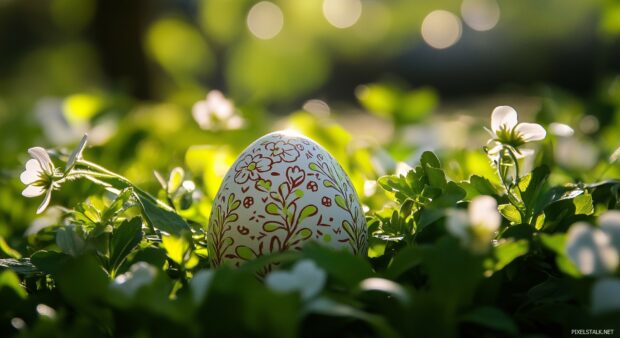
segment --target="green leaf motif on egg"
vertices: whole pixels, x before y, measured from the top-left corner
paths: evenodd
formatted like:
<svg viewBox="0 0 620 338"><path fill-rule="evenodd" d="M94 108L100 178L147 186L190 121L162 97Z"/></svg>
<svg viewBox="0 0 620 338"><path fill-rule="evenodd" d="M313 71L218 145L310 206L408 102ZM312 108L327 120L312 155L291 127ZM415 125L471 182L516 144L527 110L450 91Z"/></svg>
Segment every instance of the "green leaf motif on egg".
<svg viewBox="0 0 620 338"><path fill-rule="evenodd" d="M338 249L344 248L355 254L366 255L368 243L367 227L361 204L349 178L335 159L323 148L313 141L305 137L284 132L274 132L258 139L243 152L228 171L216 196L210 218L208 232L208 248L212 265L217 266L224 264L239 266L247 261L263 255L289 250L299 250L305 242L312 241Z"/></svg>

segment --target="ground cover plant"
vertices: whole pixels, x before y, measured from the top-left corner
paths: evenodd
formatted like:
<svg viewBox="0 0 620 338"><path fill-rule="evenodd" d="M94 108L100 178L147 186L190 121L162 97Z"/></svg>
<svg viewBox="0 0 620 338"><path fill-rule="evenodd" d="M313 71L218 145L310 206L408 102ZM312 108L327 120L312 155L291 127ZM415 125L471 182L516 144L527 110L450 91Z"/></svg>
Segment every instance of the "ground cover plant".
<svg viewBox="0 0 620 338"><path fill-rule="evenodd" d="M620 0L433 0L159 0L0 0L0 337L420 337L559 337L620 336ZM255 141L276 130L306 135L330 153L304 139L269 138L258 151L243 151Z"/></svg>
<svg viewBox="0 0 620 338"><path fill-rule="evenodd" d="M261 257L240 267L209 267L206 226L213 198L225 171L240 150L252 141L254 133L241 131L228 123L232 118L254 123L218 91L194 106L195 128L203 121L220 124L219 144L190 144L181 136L171 145L161 143L146 151L128 149L137 137L156 143L172 137L132 112L123 132L103 146L90 146L87 135L72 149L47 149L37 145L23 150L23 166L3 195L4 207L28 205L12 218L38 215L22 237L3 235L0 242L0 328L4 336L34 337L135 336L292 337L296 336L383 337L522 337L567 336L578 329L617 330L619 317L620 187L616 133L620 114L618 102L604 101L616 116L593 137L556 121L578 121L585 116L545 106L528 122L509 106L499 106L472 124L470 134L483 141L470 149L437 149L430 151L408 146L397 137L381 147L350 144L354 138L330 118L299 111L287 120L287 126L298 129L327 147L347 170L364 204L369 234L369 255L362 257L310 243L301 250ZM557 156L563 142L579 137L582 142L595 142L602 149L591 171L579 171L579 164ZM153 175L129 177L136 165L138 173L152 172L148 157L167 156L167 148L186 148L182 161L163 164L168 173L155 170ZM358 95L361 104L371 112L386 93L397 94L383 84L374 84ZM380 158L386 152L403 159L415 153L414 167ZM405 130L399 108L380 115ZM274 260L280 263L275 271L257 278L257 272ZM429 117L419 116L414 123L427 123Z"/></svg>

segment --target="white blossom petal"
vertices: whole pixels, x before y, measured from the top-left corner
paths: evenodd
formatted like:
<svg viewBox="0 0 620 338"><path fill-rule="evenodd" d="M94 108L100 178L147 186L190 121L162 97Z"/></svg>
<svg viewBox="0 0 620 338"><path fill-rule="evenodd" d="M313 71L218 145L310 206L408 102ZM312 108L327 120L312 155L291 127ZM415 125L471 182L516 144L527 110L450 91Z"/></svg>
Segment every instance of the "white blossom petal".
<svg viewBox="0 0 620 338"><path fill-rule="evenodd" d="M600 215L598 222L598 224L602 227L620 227L620 210L610 210Z"/></svg>
<svg viewBox="0 0 620 338"><path fill-rule="evenodd" d="M519 159L534 155L535 151L533 149L525 148L518 148L519 152L515 153L515 157Z"/></svg>
<svg viewBox="0 0 620 338"><path fill-rule="evenodd" d="M327 277L325 271L317 267L315 263L309 260L304 260L297 263L290 272L280 271L276 271L269 274L265 279L266 284L272 289L277 291L284 292L299 291L303 299L308 299L319 293L325 283Z"/></svg>
<svg viewBox="0 0 620 338"><path fill-rule="evenodd" d="M566 252L568 256L583 275L600 275L615 271L618 265L619 258L618 253L611 244L611 239L606 233L583 222L579 222L572 225L567 233Z"/></svg>
<svg viewBox="0 0 620 338"><path fill-rule="evenodd" d="M516 126L515 131L522 137L523 141L528 142L543 140L546 136L546 132L544 128L540 125L535 123L520 123Z"/></svg>
<svg viewBox="0 0 620 338"><path fill-rule="evenodd" d="M604 278L597 281L592 288L592 297L591 301L593 314L600 314L620 310L620 280L612 278Z"/></svg>
<svg viewBox="0 0 620 338"><path fill-rule="evenodd" d="M153 282L157 274L157 269L153 266L145 262L139 262L134 264L130 267L129 271L116 277L110 286L112 289L116 289L128 296L133 296L140 288Z"/></svg>
<svg viewBox="0 0 620 338"><path fill-rule="evenodd" d="M498 211L497 206L497 202L492 196L483 195L474 198L469 205L468 212L469 210L469 221L472 226L483 227L490 232L496 231L499 227L501 223L501 216Z"/></svg>
<svg viewBox="0 0 620 338"><path fill-rule="evenodd" d="M41 214L48 206L51 200L51 196L52 190L50 187L46 192L45 196L42 202L38 208L36 212L37 214Z"/></svg>
<svg viewBox="0 0 620 338"><path fill-rule="evenodd" d="M244 119L237 115L235 115L226 120L225 127L228 129L234 130L239 129L243 127L245 123Z"/></svg>
<svg viewBox="0 0 620 338"><path fill-rule="evenodd" d="M222 120L226 119L230 117L234 114L234 106L230 100L226 99L224 95L218 90L212 90L207 96L206 100L212 113L219 119Z"/></svg>
<svg viewBox="0 0 620 338"><path fill-rule="evenodd" d="M39 163L36 159L31 159L26 162L25 167L25 171L21 173L20 177L21 183L28 185L38 181L43 170Z"/></svg>
<svg viewBox="0 0 620 338"><path fill-rule="evenodd" d="M574 133L574 129L568 125L563 123L556 122L552 122L549 126L549 129L551 133L557 136L564 137L569 137L573 135Z"/></svg>
<svg viewBox="0 0 620 338"><path fill-rule="evenodd" d="M495 133L500 130L503 125L508 129L513 129L517 125L518 121L517 113L513 107L507 106L497 106L492 113L492 117L491 121L492 127L492 131Z"/></svg>
<svg viewBox="0 0 620 338"><path fill-rule="evenodd" d="M604 212L599 218L599 228L609 236L612 244L616 250L620 253L620 211L616 210Z"/></svg>
<svg viewBox="0 0 620 338"><path fill-rule="evenodd" d="M311 260L303 260L294 265L292 273L296 275L300 282L302 298L307 299L319 293L326 281L326 273L321 269Z"/></svg>
<svg viewBox="0 0 620 338"><path fill-rule="evenodd" d="M209 108L206 101L199 101L194 104L192 110L192 114L194 119L202 129L209 129L211 126L211 120L208 112Z"/></svg>
<svg viewBox="0 0 620 338"><path fill-rule="evenodd" d="M33 147L28 150L28 152L32 157L38 161L42 169L51 174L53 174L54 168L54 166L49 156L49 155L45 149L41 147Z"/></svg>
<svg viewBox="0 0 620 338"><path fill-rule="evenodd" d="M295 276L288 272L284 271L274 271L265 278L265 282L268 287L276 291L283 292L290 292L295 290L299 287L298 284L298 280Z"/></svg>
<svg viewBox="0 0 620 338"><path fill-rule="evenodd" d="M46 188L42 186L34 185L29 185L22 191L22 195L25 197L30 197L28 198L40 196L44 194L46 190Z"/></svg>

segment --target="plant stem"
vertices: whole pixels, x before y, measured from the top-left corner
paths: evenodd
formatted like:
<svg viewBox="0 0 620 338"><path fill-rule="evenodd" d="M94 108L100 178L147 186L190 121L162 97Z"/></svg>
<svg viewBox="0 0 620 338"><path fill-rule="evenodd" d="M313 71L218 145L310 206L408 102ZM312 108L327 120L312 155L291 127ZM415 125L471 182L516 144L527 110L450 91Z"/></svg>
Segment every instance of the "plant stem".
<svg viewBox="0 0 620 338"><path fill-rule="evenodd" d="M504 163L503 159L506 151L508 151L510 155L511 159L515 166L515 172L517 176L519 174L518 165L514 156L510 150L503 147L500 151L498 159L497 167L498 171L498 175L506 191L510 203L514 205L523 214L522 202L512 193L511 188L506 178L506 172L502 169L509 164ZM518 183L518 176L514 179Z"/></svg>
<svg viewBox="0 0 620 338"><path fill-rule="evenodd" d="M133 188L135 192L146 198L159 205L163 205L167 208L171 208L163 203L153 196L147 192L132 183L130 180L123 176L113 172L95 163L82 159L81 159L76 163L87 167L95 171L84 171L76 170L72 172L76 173L80 173L85 175L89 175L100 178L112 178L117 179L123 183L127 186Z"/></svg>

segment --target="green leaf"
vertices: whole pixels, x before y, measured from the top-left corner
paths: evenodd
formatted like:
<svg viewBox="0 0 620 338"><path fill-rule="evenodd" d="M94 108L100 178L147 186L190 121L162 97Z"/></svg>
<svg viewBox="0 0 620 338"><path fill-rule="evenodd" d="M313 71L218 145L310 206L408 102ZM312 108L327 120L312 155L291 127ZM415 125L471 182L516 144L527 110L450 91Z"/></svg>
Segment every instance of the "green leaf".
<svg viewBox="0 0 620 338"><path fill-rule="evenodd" d="M398 251L392 259L385 273L386 276L391 279L395 279L407 271L414 267L419 265L422 260L422 254L417 246L408 246Z"/></svg>
<svg viewBox="0 0 620 338"><path fill-rule="evenodd" d="M66 300L79 307L85 307L92 306L95 301L103 298L107 294L102 290L106 290L108 286L108 278L96 258L90 255L85 255L75 258L71 258L60 268L55 276L55 280L60 291Z"/></svg>
<svg viewBox="0 0 620 338"><path fill-rule="evenodd" d="M135 194L141 204L144 217L150 225L159 230L172 235L178 235L183 231L190 231L189 226L184 219L171 209L154 202L149 199L144 197L139 194Z"/></svg>
<svg viewBox="0 0 620 338"><path fill-rule="evenodd" d="M5 288L12 289L17 296L25 300L28 295L25 289L21 286L20 281L17 275L14 271L10 270L0 271L0 292Z"/></svg>
<svg viewBox="0 0 620 338"><path fill-rule="evenodd" d="M76 256L82 253L85 247L85 243L84 240L76 230L75 226L66 226L58 229L56 233L56 244L60 247L63 252L72 256Z"/></svg>
<svg viewBox="0 0 620 338"><path fill-rule="evenodd" d="M18 259L21 258L21 254L17 251L10 247L3 237L1 235L0 238L0 253L3 253L9 257Z"/></svg>
<svg viewBox="0 0 620 338"><path fill-rule="evenodd" d="M314 216L318 211L317 207L313 205L308 205L304 207L300 213L298 221L298 223L300 223L305 219L309 217Z"/></svg>
<svg viewBox="0 0 620 338"><path fill-rule="evenodd" d="M526 254L529 249L529 245L527 240L519 240L515 241L507 240L494 247L495 264L494 262L494 271L498 271L502 269L513 261L517 258Z"/></svg>
<svg viewBox="0 0 620 338"><path fill-rule="evenodd" d="M245 260L251 260L257 257L253 250L247 246L239 245L235 250L236 254L241 258Z"/></svg>
<svg viewBox="0 0 620 338"><path fill-rule="evenodd" d="M472 175L469 180L470 185L475 189L477 193L475 196L479 195L496 195L498 194L497 190L493 184L486 178L481 176L476 175ZM474 196L467 196L473 198Z"/></svg>
<svg viewBox="0 0 620 338"><path fill-rule="evenodd" d="M302 254L311 259L319 266L325 270L331 277L350 288L354 287L362 280L373 276L372 270L368 262L359 256L354 256L347 251L339 251L318 245L314 241L303 246Z"/></svg>
<svg viewBox="0 0 620 338"><path fill-rule="evenodd" d="M551 234L541 233L538 237L543 245L552 251L556 253L556 263L559 269L563 272L570 276L577 277L582 276L578 269L575 265L568 257L565 249L566 245L566 240L567 236L566 233L557 233Z"/></svg>
<svg viewBox="0 0 620 338"><path fill-rule="evenodd" d="M566 233L556 233L552 234L540 233L538 237L543 245L554 252L560 254L564 253L564 249L566 240Z"/></svg>
<svg viewBox="0 0 620 338"><path fill-rule="evenodd" d="M594 210L593 200L592 199L592 195L586 191L582 195L577 196L573 199L573 203L575 207L575 215L589 215L593 214Z"/></svg>
<svg viewBox="0 0 620 338"><path fill-rule="evenodd" d="M546 217L545 213L543 212L536 217L534 224L535 229L537 230L541 230L544 225Z"/></svg>
<svg viewBox="0 0 620 338"><path fill-rule="evenodd" d="M110 269L115 272L125 259L128 254L139 244L142 238L142 223L140 218L137 217L130 220L126 220L119 225L113 232L110 245Z"/></svg>
<svg viewBox="0 0 620 338"><path fill-rule="evenodd" d="M298 237L303 240L304 240L311 237L312 236L312 232L310 229L306 228L301 228L297 233L297 237Z"/></svg>
<svg viewBox="0 0 620 338"><path fill-rule="evenodd" d="M267 232L272 232L277 230L283 226L279 223L275 222L266 222L263 226L263 230Z"/></svg>
<svg viewBox="0 0 620 338"><path fill-rule="evenodd" d="M176 263L183 266L185 262L189 259L189 254L190 256L192 246L191 237L189 233L185 233L180 236L162 236L162 246L166 251L169 258Z"/></svg>
<svg viewBox="0 0 620 338"><path fill-rule="evenodd" d="M268 192L271 190L271 181L260 179L257 184L263 191Z"/></svg>
<svg viewBox="0 0 620 338"><path fill-rule="evenodd" d="M529 215L538 213L542 208L541 201L545 199L539 198L550 173L548 166L541 166L536 168L529 174L523 178L519 184L522 199L529 211Z"/></svg>
<svg viewBox="0 0 620 338"><path fill-rule="evenodd" d="M105 224L113 222L117 215L121 213L129 207L131 206L130 199L133 194L133 189L123 189L117 196L114 200L102 213L101 222Z"/></svg>
<svg viewBox="0 0 620 338"><path fill-rule="evenodd" d="M268 214L275 215L280 215L280 209L274 202L270 203L266 206L266 211Z"/></svg>
<svg viewBox="0 0 620 338"><path fill-rule="evenodd" d="M436 155L433 152L429 151L424 151L420 158L420 163L422 164L423 168L429 168L427 167L436 168L441 168L440 162Z"/></svg>
<svg viewBox="0 0 620 338"><path fill-rule="evenodd" d="M237 199L236 200L234 194L230 194L228 198L228 206L229 210L237 210L241 203L241 201Z"/></svg>
<svg viewBox="0 0 620 338"><path fill-rule="evenodd" d="M343 196L341 195L336 195L335 197L335 201L338 206L343 209L346 210L348 209L346 203L346 202Z"/></svg>
<svg viewBox="0 0 620 338"><path fill-rule="evenodd" d="M444 173L442 169L437 168L427 167L424 170L431 186L436 187L442 190L446 188L447 181Z"/></svg>
<svg viewBox="0 0 620 338"><path fill-rule="evenodd" d="M485 306L474 309L461 317L461 321L472 323L488 328L515 336L518 335L518 328L513 319L497 308Z"/></svg>
<svg viewBox="0 0 620 338"><path fill-rule="evenodd" d="M519 211L514 205L510 204L503 204L498 206L498 209L501 214L508 220L514 224L521 224L522 220L521 215Z"/></svg>
<svg viewBox="0 0 620 338"><path fill-rule="evenodd" d="M66 254L53 251L40 250L34 253L31 257L31 261L37 268L46 273L51 274L55 274L62 269L65 264L71 260L71 256Z"/></svg>
<svg viewBox="0 0 620 338"><path fill-rule="evenodd" d="M328 298L318 298L308 303L306 307L308 312L318 314L325 316L350 318L359 321L366 322L374 331L372 337L393 338L401 337L383 316L370 314L348 304L338 303Z"/></svg>
<svg viewBox="0 0 620 338"><path fill-rule="evenodd" d="M35 266L29 258L16 259L12 258L6 258L4 259L0 259L0 270L9 269L20 275L27 277L38 275L41 273L40 269Z"/></svg>

